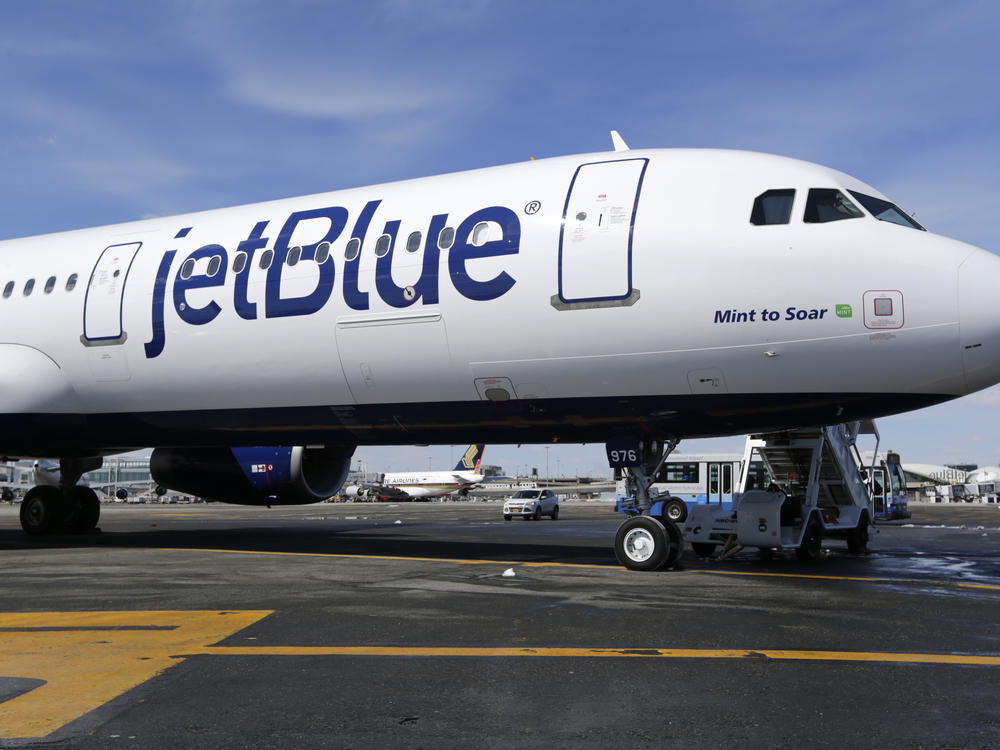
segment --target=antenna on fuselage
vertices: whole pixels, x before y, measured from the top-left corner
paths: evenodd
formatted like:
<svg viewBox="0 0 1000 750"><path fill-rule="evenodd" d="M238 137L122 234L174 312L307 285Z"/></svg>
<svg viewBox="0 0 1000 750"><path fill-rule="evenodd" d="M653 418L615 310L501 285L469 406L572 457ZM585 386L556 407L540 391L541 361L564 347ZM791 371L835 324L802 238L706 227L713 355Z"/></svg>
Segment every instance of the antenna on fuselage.
<svg viewBox="0 0 1000 750"><path fill-rule="evenodd" d="M614 149L615 152L624 151L628 151L629 147L617 130L611 130L610 132Z"/></svg>

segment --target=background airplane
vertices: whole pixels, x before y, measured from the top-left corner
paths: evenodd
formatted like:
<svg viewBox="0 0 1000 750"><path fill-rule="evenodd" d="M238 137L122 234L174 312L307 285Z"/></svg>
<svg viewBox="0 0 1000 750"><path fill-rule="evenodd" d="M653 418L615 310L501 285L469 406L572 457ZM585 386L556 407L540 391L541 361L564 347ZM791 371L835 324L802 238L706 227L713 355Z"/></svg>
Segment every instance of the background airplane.
<svg viewBox="0 0 1000 750"><path fill-rule="evenodd" d="M385 473L379 482L349 485L343 490L346 497L363 497L383 499L428 499L445 496L457 492L465 496L470 489L481 482L484 477L479 471L484 451L484 444L473 445L469 446L452 471L405 472Z"/></svg>

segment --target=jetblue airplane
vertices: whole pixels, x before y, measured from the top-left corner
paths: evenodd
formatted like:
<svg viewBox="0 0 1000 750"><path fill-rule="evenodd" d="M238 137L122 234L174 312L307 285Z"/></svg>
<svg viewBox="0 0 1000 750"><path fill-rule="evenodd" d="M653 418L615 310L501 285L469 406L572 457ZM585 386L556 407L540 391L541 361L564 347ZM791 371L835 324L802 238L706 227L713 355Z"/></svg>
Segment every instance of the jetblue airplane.
<svg viewBox="0 0 1000 750"><path fill-rule="evenodd" d="M470 488L480 483L485 477L479 472L485 445L481 444L469 446L452 471L404 472L386 473L378 483L352 485L345 488L343 493L348 497L371 497L385 499L427 500L448 495L457 492L462 495L467 495Z"/></svg>
<svg viewBox="0 0 1000 750"><path fill-rule="evenodd" d="M58 459L60 486L38 485L27 493L21 509L21 524L29 534L91 530L100 515L96 495L76 483L106 455L153 445L151 468L160 485L211 500L258 505L319 502L341 488L357 445L663 440L756 433L884 416L936 404L1000 381L1000 320L995 303L1000 257L926 230L873 187L834 169L775 155L724 150L630 149L618 137L612 152L567 156L225 209L0 242L0 456Z"/></svg>

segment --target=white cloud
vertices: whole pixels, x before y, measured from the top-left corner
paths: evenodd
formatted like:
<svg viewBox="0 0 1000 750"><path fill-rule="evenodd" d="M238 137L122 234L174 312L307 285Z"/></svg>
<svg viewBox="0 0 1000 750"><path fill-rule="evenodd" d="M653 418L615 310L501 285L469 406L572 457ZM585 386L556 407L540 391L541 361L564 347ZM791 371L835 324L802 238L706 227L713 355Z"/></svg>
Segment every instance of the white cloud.
<svg viewBox="0 0 1000 750"><path fill-rule="evenodd" d="M392 117L427 111L447 93L436 86L403 81L400 76L388 75L381 77L374 73L349 71L331 67L322 72L311 71L305 74L294 70L262 69L258 67L240 67L229 72L228 91L235 98L262 108L294 116L315 117L360 122L382 117Z"/></svg>

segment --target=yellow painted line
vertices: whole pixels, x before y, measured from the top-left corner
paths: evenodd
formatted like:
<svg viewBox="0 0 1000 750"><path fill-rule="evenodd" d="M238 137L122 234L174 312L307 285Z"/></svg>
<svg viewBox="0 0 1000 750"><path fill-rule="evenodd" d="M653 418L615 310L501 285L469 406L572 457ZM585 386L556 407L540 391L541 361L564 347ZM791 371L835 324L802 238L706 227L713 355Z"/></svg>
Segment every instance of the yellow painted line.
<svg viewBox="0 0 1000 750"><path fill-rule="evenodd" d="M41 681L41 685L0 704L0 739L39 738L49 734L157 675L190 656L395 657L471 658L514 657L577 658L744 659L763 658L781 660L1000 666L999 655L748 649L594 648L475 647L445 646L223 646L213 645L273 613L269 610L243 611L145 611L0 613L0 676Z"/></svg>
<svg viewBox="0 0 1000 750"><path fill-rule="evenodd" d="M704 659L731 659L764 658L786 660L897 663L914 663L1000 666L1000 656L966 654L826 651L757 649L676 649L654 648L543 648L521 647L450 647L360 646L314 647L263 646L243 647L216 646L206 648L192 655L289 656L375 656L398 657L468 657L633 658Z"/></svg>
<svg viewBox="0 0 1000 750"><path fill-rule="evenodd" d="M0 738L34 738L43 737L157 675L183 660L177 654L201 649L247 627L271 613L267 611L112 611L93 612L0 613L0 675L11 678L26 678L45 681L42 685L0 704Z"/></svg>

